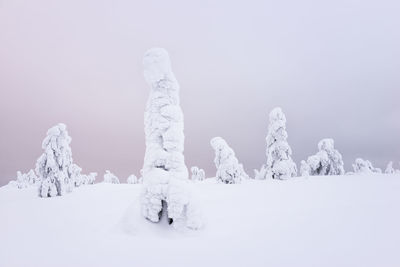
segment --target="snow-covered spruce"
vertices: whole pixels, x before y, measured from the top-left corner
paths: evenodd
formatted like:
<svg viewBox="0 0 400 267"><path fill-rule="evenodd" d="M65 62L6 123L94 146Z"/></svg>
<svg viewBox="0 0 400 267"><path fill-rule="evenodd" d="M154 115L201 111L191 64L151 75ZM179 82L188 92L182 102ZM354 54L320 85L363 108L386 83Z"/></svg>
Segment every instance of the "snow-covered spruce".
<svg viewBox="0 0 400 267"><path fill-rule="evenodd" d="M342 175L345 173L344 168L344 164L342 159L342 155L334 147L334 140L329 138L321 140L318 144L319 151L314 155L309 157L306 162L307 166L302 162L302 177L307 175L306 171L309 171L308 175Z"/></svg>
<svg viewBox="0 0 400 267"><path fill-rule="evenodd" d="M193 166L192 168L191 166L191 171L192 175L191 176L191 180L196 181L203 181L205 178L205 172L204 170L197 167L198 166Z"/></svg>
<svg viewBox="0 0 400 267"><path fill-rule="evenodd" d="M255 171L255 179L265 179L269 177L276 179L285 179L293 177L297 175L297 169L295 164L291 157L292 151L287 141L288 135L286 129L286 118L281 108L277 107L272 110L269 115L269 120L268 133L266 139L267 147L266 151L267 163L261 167L260 171Z"/></svg>
<svg viewBox="0 0 400 267"><path fill-rule="evenodd" d="M353 164L354 173L361 174L367 174L378 173L382 173L382 170L379 168L375 168L369 160L364 160L360 158L358 158L354 161L356 162Z"/></svg>
<svg viewBox="0 0 400 267"><path fill-rule="evenodd" d="M46 197L60 196L67 192L71 192L74 186L74 180L68 175L68 170L72 164L72 154L70 146L71 140L70 136L68 134L65 124L60 123L48 130L45 138L42 144L42 148L44 149L44 153L38 158L36 165L36 172L41 182L39 189L39 196Z"/></svg>
<svg viewBox="0 0 400 267"><path fill-rule="evenodd" d="M168 220L176 227L185 226L191 228L200 228L201 222L196 214L187 186L188 178L188 171L185 164L183 152L184 148L183 115L180 105L179 92L179 85L172 71L169 56L166 50L161 48L154 48L147 51L143 60L145 78L150 87L150 93L145 112L145 131L146 149L142 171L143 181L144 186L141 198L141 207L143 216L153 222L159 222L163 213L167 213Z"/></svg>
<svg viewBox="0 0 400 267"><path fill-rule="evenodd" d="M245 172L242 164L239 164L238 160L235 155L234 151L228 145L224 139L220 137L214 137L210 142L211 145L215 152L215 157L214 162L217 169L216 176L217 181L227 184L233 184L240 183L244 179L249 179L249 176Z"/></svg>
<svg viewBox="0 0 400 267"><path fill-rule="evenodd" d="M137 184L138 182L138 178L133 174L129 176L128 175L127 182L129 184Z"/></svg>
<svg viewBox="0 0 400 267"><path fill-rule="evenodd" d="M120 182L117 176L112 173L108 170L106 170L106 173L104 175L104 183L119 184Z"/></svg>

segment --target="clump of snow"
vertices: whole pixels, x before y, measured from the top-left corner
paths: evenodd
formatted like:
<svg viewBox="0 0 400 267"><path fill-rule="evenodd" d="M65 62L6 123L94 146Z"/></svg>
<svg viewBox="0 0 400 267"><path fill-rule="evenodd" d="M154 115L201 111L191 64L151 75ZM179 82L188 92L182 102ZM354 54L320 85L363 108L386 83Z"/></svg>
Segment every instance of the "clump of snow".
<svg viewBox="0 0 400 267"><path fill-rule="evenodd" d="M191 174L192 172L191 180L196 181L203 181L205 178L205 172L204 170L197 167L198 166L195 166L191 167Z"/></svg>
<svg viewBox="0 0 400 267"><path fill-rule="evenodd" d="M318 144L319 151L314 155L309 157L306 162L302 162L302 176L311 175L342 175L345 173L344 168L344 164L342 159L342 155L334 147L334 140L329 138L321 140Z"/></svg>
<svg viewBox="0 0 400 267"><path fill-rule="evenodd" d="M139 183L139 181L137 177L133 174L129 176L128 175L127 182L129 184L135 184Z"/></svg>
<svg viewBox="0 0 400 267"><path fill-rule="evenodd" d="M106 173L104 175L104 183L119 184L120 182L117 176L112 173L108 170L106 170Z"/></svg>
<svg viewBox="0 0 400 267"><path fill-rule="evenodd" d="M358 158L354 161L356 162L353 164L354 173L367 174L378 173L382 173L382 170L379 168L375 168L369 160L364 160L360 158Z"/></svg>
<svg viewBox="0 0 400 267"><path fill-rule="evenodd" d="M71 140L70 136L68 134L65 124L60 123L48 130L47 135L42 144L42 148L44 149L44 153L38 158L36 165L36 172L41 182L39 189L39 196L46 197L60 196L67 192L71 192L74 186L74 182L67 172L72 164L72 154L70 146Z"/></svg>
<svg viewBox="0 0 400 267"><path fill-rule="evenodd" d="M214 162L217 169L216 175L217 181L227 184L233 184L240 183L244 179L249 179L249 176L245 172L242 164L239 164L238 160L235 155L234 151L229 146L223 138L219 137L214 137L210 142L211 145L215 152L215 157Z"/></svg>
<svg viewBox="0 0 400 267"><path fill-rule="evenodd" d="M261 167L260 171L255 170L255 179L265 179L269 177L276 179L285 179L297 176L297 169L295 164L291 157L292 151L287 141L288 135L286 129L286 117L281 108L277 107L272 110L269 115L269 122L268 133L266 139L267 147L266 151L267 163Z"/></svg>
<svg viewBox="0 0 400 267"><path fill-rule="evenodd" d="M143 60L145 78L150 87L150 92L145 113L145 131L146 149L142 171L143 181L143 192L141 198L143 216L153 222L158 222L166 209L168 218L175 227L182 225L194 228L198 228L201 223L193 215L189 192L185 185L188 180L188 171L184 159L183 150L184 152L183 114L180 106L179 95L179 85L172 71L169 56L166 50L161 48L154 48L147 51Z"/></svg>

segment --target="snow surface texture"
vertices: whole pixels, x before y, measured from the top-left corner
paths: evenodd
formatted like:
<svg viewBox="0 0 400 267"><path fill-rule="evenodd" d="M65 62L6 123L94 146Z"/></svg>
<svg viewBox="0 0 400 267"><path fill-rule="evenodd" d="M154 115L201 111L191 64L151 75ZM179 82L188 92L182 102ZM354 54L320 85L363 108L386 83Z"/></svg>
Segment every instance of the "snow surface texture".
<svg viewBox="0 0 400 267"><path fill-rule="evenodd" d="M322 140L318 143L318 147L319 151L315 155L311 156L305 161L301 162L300 172L302 176L315 175L342 175L345 173L344 168L344 164L342 159L342 155L334 147L334 140L328 138Z"/></svg>
<svg viewBox="0 0 400 267"><path fill-rule="evenodd" d="M297 175L297 169L295 164L291 157L292 151L287 141L288 135L286 129L286 118L281 108L277 107L272 110L269 115L269 122L268 133L266 139L267 147L266 151L267 163L261 167L260 171L255 170L255 179L265 179L270 177L276 179L288 179Z"/></svg>
<svg viewBox="0 0 400 267"><path fill-rule="evenodd" d="M233 184L240 183L244 179L249 179L249 176L245 172L242 164L239 164L238 160L235 155L234 151L229 146L223 138L219 137L214 137L210 142L211 145L215 152L215 157L214 162L217 169L216 175L217 181L227 184Z"/></svg>
<svg viewBox="0 0 400 267"><path fill-rule="evenodd" d="M106 173L104 175L104 183L119 184L120 182L117 176L112 173L108 170L106 170Z"/></svg>
<svg viewBox="0 0 400 267"><path fill-rule="evenodd" d="M205 178L205 172L204 170L197 167L198 166L195 166L191 167L191 174L192 172L191 180L194 181L203 181Z"/></svg>
<svg viewBox="0 0 400 267"><path fill-rule="evenodd" d="M166 211L168 217L175 227L179 227L186 226L192 228L198 228L201 224L197 219L193 210L194 205L190 203L191 198L188 187L186 186L188 179L188 171L184 159L183 150L184 152L183 114L180 107L179 90L179 85L172 71L169 56L166 50L161 48L153 48L146 52L143 61L145 78L150 87L150 93L145 112L145 129L146 149L142 173L144 186L141 198L143 216L153 222L158 222Z"/></svg>
<svg viewBox="0 0 400 267"><path fill-rule="evenodd" d="M362 158L358 158L354 161L356 162L353 164L354 173L368 174L377 173L382 173L382 170L379 168L375 168L370 161L361 159Z"/></svg>
<svg viewBox="0 0 400 267"><path fill-rule="evenodd" d="M400 216L399 212L400 194L400 175L371 174L373 175L331 176L288 179L284 184L278 180L245 180L241 185L228 185L216 183L215 179L208 179L200 183L192 183L193 189L202 205L202 211L206 224L200 231L183 231L171 229L165 220L157 224L151 224L140 215L140 203L138 199L143 185L113 184L102 183L76 188L73 194L68 194L60 198L43 199L37 197L36 188L18 189L7 186L0 188L0 266L64 267L95 266L99 267L112 266L180 267L187 266L195 267L216 266L286 267L290 266L303 267L317 266L330 267L400 267L399 245L400 241Z"/></svg>
<svg viewBox="0 0 400 267"><path fill-rule="evenodd" d="M74 185L74 180L69 175L68 171L72 164L72 154L70 146L71 140L70 136L68 134L65 124L61 123L47 130L47 135L42 144L42 148L44 149L44 153L38 158L36 165L36 172L41 182L39 189L39 196L46 197L60 196L65 194L65 192L72 192Z"/></svg>

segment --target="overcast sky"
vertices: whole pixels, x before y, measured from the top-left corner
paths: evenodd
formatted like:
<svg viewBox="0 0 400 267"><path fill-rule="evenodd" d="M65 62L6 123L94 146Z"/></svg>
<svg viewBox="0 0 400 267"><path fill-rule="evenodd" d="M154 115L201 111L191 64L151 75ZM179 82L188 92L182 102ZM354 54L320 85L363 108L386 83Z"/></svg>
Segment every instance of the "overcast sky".
<svg viewBox="0 0 400 267"><path fill-rule="evenodd" d="M334 138L336 147L343 155L347 172L356 156L368 159L383 169L389 160L394 160L399 169L400 150L400 1L355 1L348 0L322 1L229 1L106 1L0 0L0 186L14 178L17 170L27 171L35 166L36 159L42 154L41 144L48 128L59 122L66 123L72 139L71 145L74 161L83 168L83 172L97 171L102 181L104 170L109 169L123 180L131 173L138 175L143 162L144 146L143 115L149 89L143 78L142 58L148 47L164 47L169 51L174 72L181 86L181 103L185 118L185 154L188 167L196 165L205 169L207 177L215 174L213 163L214 154L209 144L211 137L221 136L230 144L250 175L266 161L265 146L269 111L276 106L281 106L287 117L288 140L293 150L293 157L297 162L317 152L317 142L324 137Z"/></svg>

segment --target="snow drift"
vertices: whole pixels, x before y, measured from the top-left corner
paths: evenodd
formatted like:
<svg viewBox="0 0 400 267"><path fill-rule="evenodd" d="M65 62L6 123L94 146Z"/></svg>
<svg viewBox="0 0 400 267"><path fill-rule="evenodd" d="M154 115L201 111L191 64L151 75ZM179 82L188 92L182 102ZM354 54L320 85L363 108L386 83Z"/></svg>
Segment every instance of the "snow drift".
<svg viewBox="0 0 400 267"><path fill-rule="evenodd" d="M8 186L0 188L0 266L39 266L43 267L98 266L151 266L202 266L250 266L254 267L279 266L370 267L400 267L398 248L400 241L400 216L398 212L400 200L400 175L367 175L337 176L312 176L308 178L294 178L286 181L274 180L243 180L241 184L228 185L216 183L215 179L207 179L203 182L193 183L193 189L201 204L206 226L198 231L182 231L171 228L165 220L153 225L140 215L139 197L143 184L111 184L103 183L75 188L74 193L58 198L38 198L36 188L18 189Z"/></svg>

